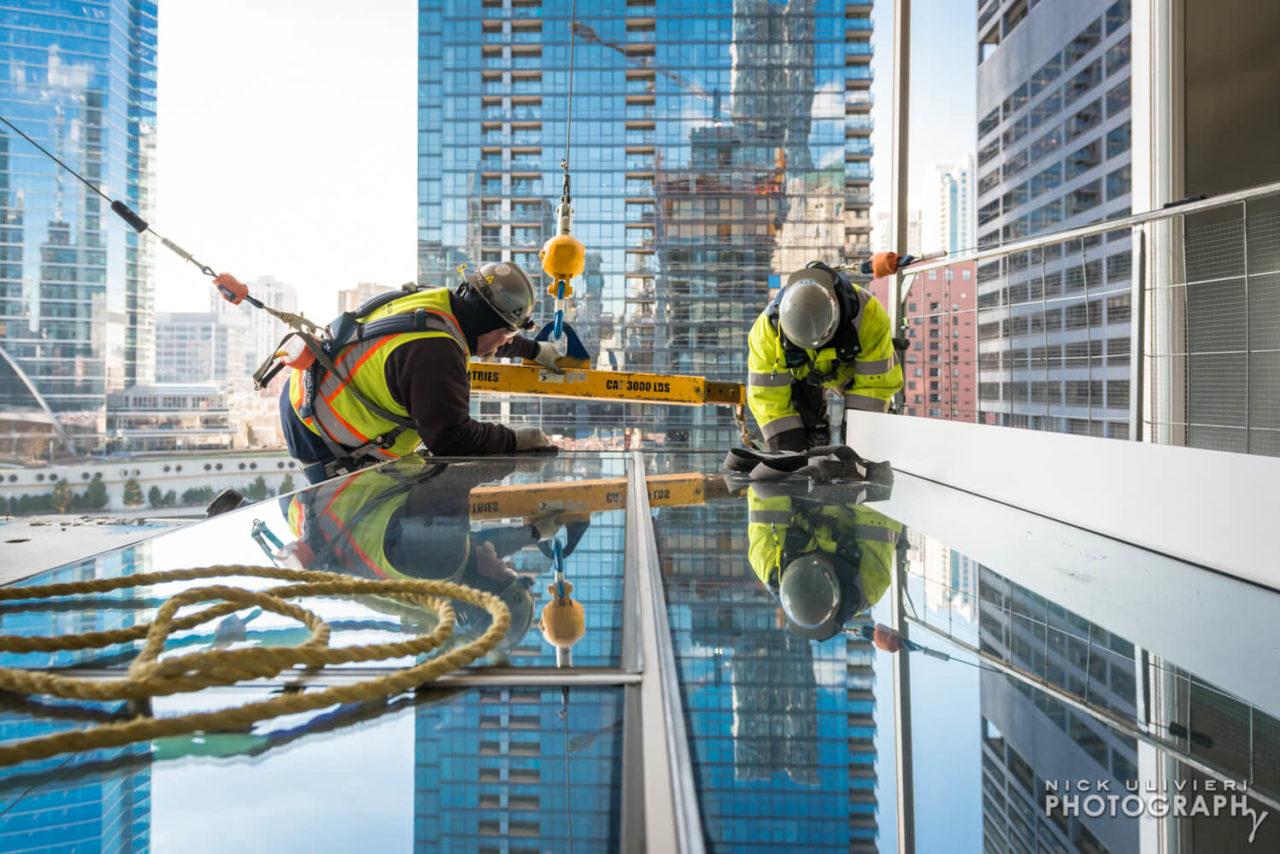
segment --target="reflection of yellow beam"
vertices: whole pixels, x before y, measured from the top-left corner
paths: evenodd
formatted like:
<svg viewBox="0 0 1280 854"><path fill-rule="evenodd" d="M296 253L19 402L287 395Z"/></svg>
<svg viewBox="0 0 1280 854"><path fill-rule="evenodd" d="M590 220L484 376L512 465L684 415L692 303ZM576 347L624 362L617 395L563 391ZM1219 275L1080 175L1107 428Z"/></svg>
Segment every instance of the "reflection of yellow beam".
<svg viewBox="0 0 1280 854"><path fill-rule="evenodd" d="M627 478L608 478L602 479L549 483L515 484L475 488L470 493L471 519L531 517L553 512L573 514L624 508L626 504ZM651 506L686 506L702 504L707 497L728 494L722 478L700 474L649 475L646 481Z"/></svg>
<svg viewBox="0 0 1280 854"><path fill-rule="evenodd" d="M704 377L575 369L568 369L562 375L532 365L473 362L469 365L471 389L475 392L656 403L682 405L698 405L711 404L737 406L745 403L743 384L708 381Z"/></svg>

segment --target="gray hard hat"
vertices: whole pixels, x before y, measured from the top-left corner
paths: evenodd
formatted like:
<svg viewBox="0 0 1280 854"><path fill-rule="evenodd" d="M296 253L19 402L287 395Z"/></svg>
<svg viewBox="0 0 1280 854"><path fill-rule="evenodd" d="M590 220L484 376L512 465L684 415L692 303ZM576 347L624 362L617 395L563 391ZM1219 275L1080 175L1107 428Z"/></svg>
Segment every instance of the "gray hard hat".
<svg viewBox="0 0 1280 854"><path fill-rule="evenodd" d="M807 269L791 275L784 290L779 307L779 321L782 333L794 344L807 349L818 349L826 345L833 337L840 321L840 307L831 283L819 271Z"/></svg>
<svg viewBox="0 0 1280 854"><path fill-rule="evenodd" d="M485 263L478 271L466 267L463 273L465 281L476 291L510 329L531 329L533 325L532 316L535 299L535 290L532 282L521 266L508 262Z"/></svg>
<svg viewBox="0 0 1280 854"><path fill-rule="evenodd" d="M779 589L779 598L784 613L794 632L813 639L824 639L833 635L838 629L837 621L841 611L842 591L837 569L833 561L821 553L811 553L791 561L782 571Z"/></svg>

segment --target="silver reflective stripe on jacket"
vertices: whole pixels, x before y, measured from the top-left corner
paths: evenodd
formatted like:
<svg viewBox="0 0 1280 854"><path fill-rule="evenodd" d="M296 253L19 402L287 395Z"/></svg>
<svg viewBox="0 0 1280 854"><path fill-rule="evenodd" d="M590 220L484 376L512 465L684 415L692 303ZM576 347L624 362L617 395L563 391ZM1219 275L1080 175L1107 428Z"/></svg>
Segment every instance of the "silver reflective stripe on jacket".
<svg viewBox="0 0 1280 854"><path fill-rule="evenodd" d="M791 416L785 416L760 425L761 431L765 439L770 439L782 432L791 429L803 429L803 421L799 415L793 415Z"/></svg>
<svg viewBox="0 0 1280 854"><path fill-rule="evenodd" d="M748 385L752 387L781 387L788 386L795 380L790 372L783 371L783 372L760 373L754 372L749 372L748 377Z"/></svg>
<svg viewBox="0 0 1280 854"><path fill-rule="evenodd" d="M858 375L875 375L884 374L890 372L897 361L891 355L889 358L878 360L856 360L854 364L854 373Z"/></svg>
<svg viewBox="0 0 1280 854"><path fill-rule="evenodd" d="M856 410L876 412L886 412L889 401L862 394L852 393L847 393L844 399L846 408Z"/></svg>
<svg viewBox="0 0 1280 854"><path fill-rule="evenodd" d="M779 510L749 510L749 524L787 525L791 520L792 516L791 511Z"/></svg>
<svg viewBox="0 0 1280 854"><path fill-rule="evenodd" d="M855 524L854 529L855 537L860 540L885 542L890 543L896 543L898 539L898 533L890 528L875 525L861 524Z"/></svg>

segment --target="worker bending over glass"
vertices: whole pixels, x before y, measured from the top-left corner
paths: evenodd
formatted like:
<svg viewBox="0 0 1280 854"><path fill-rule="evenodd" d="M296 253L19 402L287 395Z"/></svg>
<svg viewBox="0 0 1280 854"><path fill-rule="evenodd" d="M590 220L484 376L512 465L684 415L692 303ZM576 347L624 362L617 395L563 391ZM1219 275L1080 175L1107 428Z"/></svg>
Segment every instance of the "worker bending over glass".
<svg viewBox="0 0 1280 854"><path fill-rule="evenodd" d="M471 418L468 362L471 356L525 358L556 372L559 354L551 344L520 337L518 332L533 328L534 287L528 275L516 263L486 263L478 271L461 267L459 287L410 288L377 297L330 323L329 364L320 359L306 369L294 369L279 401L283 430L290 451L312 483L377 462L403 457L422 445L436 456L475 456L553 448L541 429L481 422Z"/></svg>
<svg viewBox="0 0 1280 854"><path fill-rule="evenodd" d="M903 374L895 351L889 316L883 305L865 288L851 283L843 272L818 261L788 276L786 283L755 322L749 334L747 401L770 451L799 451L832 443L824 390L831 389L842 395L845 408L885 413L893 396L903 387ZM872 272L875 277L893 275L899 269L897 253L877 253L872 260Z"/></svg>

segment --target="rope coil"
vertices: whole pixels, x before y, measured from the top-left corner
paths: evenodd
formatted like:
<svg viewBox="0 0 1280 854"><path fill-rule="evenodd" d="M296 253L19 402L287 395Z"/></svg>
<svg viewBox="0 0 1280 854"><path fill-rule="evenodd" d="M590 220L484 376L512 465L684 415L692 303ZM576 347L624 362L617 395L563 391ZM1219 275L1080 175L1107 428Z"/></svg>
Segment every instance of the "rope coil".
<svg viewBox="0 0 1280 854"><path fill-rule="evenodd" d="M79 582L0 588L0 601L26 601L92 594L179 581L232 577L254 577L294 582L260 591L219 584L185 589L163 602L152 622L119 629L56 636L0 635L0 652L22 653L85 650L144 640L144 646L120 679L89 679L46 670L0 667L0 690L86 701L141 700L273 677L298 666L314 670L333 665L421 655L444 646L452 637L456 617L450 599L484 608L493 619L482 635L411 667L345 685L290 693L226 709L161 718L142 716L126 721L32 738L0 746L0 767L67 753L123 746L134 742L208 731L242 730L264 719L351 703L364 703L404 693L476 661L497 646L510 626L510 612L497 596L458 584L423 580L364 580L333 573L238 565L218 565ZM438 622L430 632L403 641L331 647L329 625L317 614L286 600L305 597L347 597L361 595L386 597L414 608L435 612ZM308 640L296 647L203 651L159 658L166 641L173 633L246 608L256 607L300 621L312 631ZM220 603L179 618L179 608L213 600Z"/></svg>

